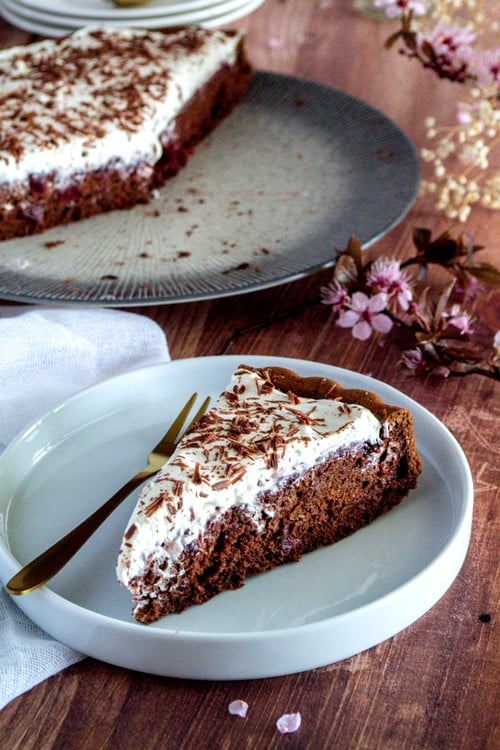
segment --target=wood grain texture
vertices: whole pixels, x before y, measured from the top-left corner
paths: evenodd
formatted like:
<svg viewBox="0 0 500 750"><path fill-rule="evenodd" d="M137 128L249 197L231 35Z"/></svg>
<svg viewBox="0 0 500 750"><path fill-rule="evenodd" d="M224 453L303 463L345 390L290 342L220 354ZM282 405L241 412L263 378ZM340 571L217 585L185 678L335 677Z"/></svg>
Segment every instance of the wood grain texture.
<svg viewBox="0 0 500 750"><path fill-rule="evenodd" d="M299 748L349 750L489 750L500 746L497 718L500 643L495 619L498 600L498 439L499 385L478 376L445 380L431 386L403 374L395 365L399 353L394 343L355 342L349 333L334 326L328 309L318 301L320 287L331 279L329 270L311 277L269 290L207 302L138 308L134 311L152 318L165 330L173 358L226 354L267 354L316 360L373 375L402 390L440 418L462 444L471 466L476 493L471 546L462 570L445 596L425 615L405 631L370 650L330 666L300 674L266 680L221 683L174 680L135 673L87 659L47 680L10 703L0 714L0 748L7 750L79 750L83 748L158 750ZM435 112L444 120L452 115L457 89L431 77L410 61L383 50L383 42L393 26L360 18L346 0L268 0L259 10L233 26L247 30L249 54L257 68L299 75L346 91L385 111L419 146L423 145L423 118ZM426 225L436 234L448 226L428 200L418 199L404 221L368 251L369 255L390 252L403 259L411 253L411 228ZM482 257L498 264L496 215L477 209L466 227L489 250ZM493 332L499 326L500 292L489 289L476 303L475 312ZM281 713L301 711L303 725L294 735L280 736L274 724ZM31 36L0 22L0 47L29 41ZM249 703L247 719L228 715L227 704L238 697Z"/></svg>

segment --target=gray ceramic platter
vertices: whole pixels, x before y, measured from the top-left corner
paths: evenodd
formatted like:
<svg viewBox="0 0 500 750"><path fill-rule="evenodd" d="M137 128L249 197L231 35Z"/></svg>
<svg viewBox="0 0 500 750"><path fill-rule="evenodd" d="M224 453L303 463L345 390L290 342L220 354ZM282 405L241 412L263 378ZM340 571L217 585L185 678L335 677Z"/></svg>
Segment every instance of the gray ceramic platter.
<svg viewBox="0 0 500 750"><path fill-rule="evenodd" d="M366 247L378 240L404 217L416 197L419 181L418 156L405 134L380 111L342 92L309 81L258 71L243 102L196 150L185 168L162 188L153 202L125 211L116 211L29 237L0 243L0 298L29 302L91 304L111 306L130 306L193 301L254 291L297 279L333 264L336 250L343 247L352 234Z"/></svg>

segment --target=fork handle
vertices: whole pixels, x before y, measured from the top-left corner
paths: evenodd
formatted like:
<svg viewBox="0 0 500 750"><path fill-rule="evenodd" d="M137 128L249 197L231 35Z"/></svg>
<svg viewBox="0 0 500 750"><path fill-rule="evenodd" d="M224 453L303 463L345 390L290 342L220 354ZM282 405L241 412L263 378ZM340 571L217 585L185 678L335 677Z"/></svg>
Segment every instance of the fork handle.
<svg viewBox="0 0 500 750"><path fill-rule="evenodd" d="M146 479L156 473L155 469L147 467L137 474L123 485L110 499L95 511L91 515L49 548L24 567L10 579L6 585L6 590L13 595L20 595L28 593L40 587L55 575L76 553L115 509L119 506L124 499Z"/></svg>

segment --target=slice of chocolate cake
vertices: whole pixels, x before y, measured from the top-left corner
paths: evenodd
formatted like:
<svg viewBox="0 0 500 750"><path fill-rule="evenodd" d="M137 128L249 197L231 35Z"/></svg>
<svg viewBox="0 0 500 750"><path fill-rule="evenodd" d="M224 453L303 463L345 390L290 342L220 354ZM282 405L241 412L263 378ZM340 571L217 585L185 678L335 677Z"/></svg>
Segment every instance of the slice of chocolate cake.
<svg viewBox="0 0 500 750"><path fill-rule="evenodd" d="M346 537L400 502L416 484L422 466L415 445L410 411L385 404L371 392L344 389L335 382L322 378L303 378L290 371L273 367L256 369L241 364L212 409L181 439L176 451L157 476L144 488L125 532L117 567L118 578L133 594L135 619L145 623L203 602L221 591L240 587L248 576L300 559L302 554Z"/></svg>
<svg viewBox="0 0 500 750"><path fill-rule="evenodd" d="M240 33L193 28L167 34L144 29L84 28L61 40L48 40L0 51L0 240L25 235L113 209L131 207L140 202L148 202L152 190L160 186L184 165L193 147L225 117L246 92L251 74Z"/></svg>

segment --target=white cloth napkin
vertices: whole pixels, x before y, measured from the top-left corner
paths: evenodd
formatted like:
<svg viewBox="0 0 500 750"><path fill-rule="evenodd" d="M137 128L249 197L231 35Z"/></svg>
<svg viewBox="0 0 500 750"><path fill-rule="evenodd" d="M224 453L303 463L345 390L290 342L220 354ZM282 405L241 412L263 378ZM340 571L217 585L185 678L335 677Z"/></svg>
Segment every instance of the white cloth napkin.
<svg viewBox="0 0 500 750"><path fill-rule="evenodd" d="M169 361L168 347L164 333L152 320L137 314L109 309L89 308L0 306L0 454L16 434L48 410L77 391L112 376L140 367ZM53 639L25 616L0 586L0 709L15 697L63 668L76 662L84 656Z"/></svg>

